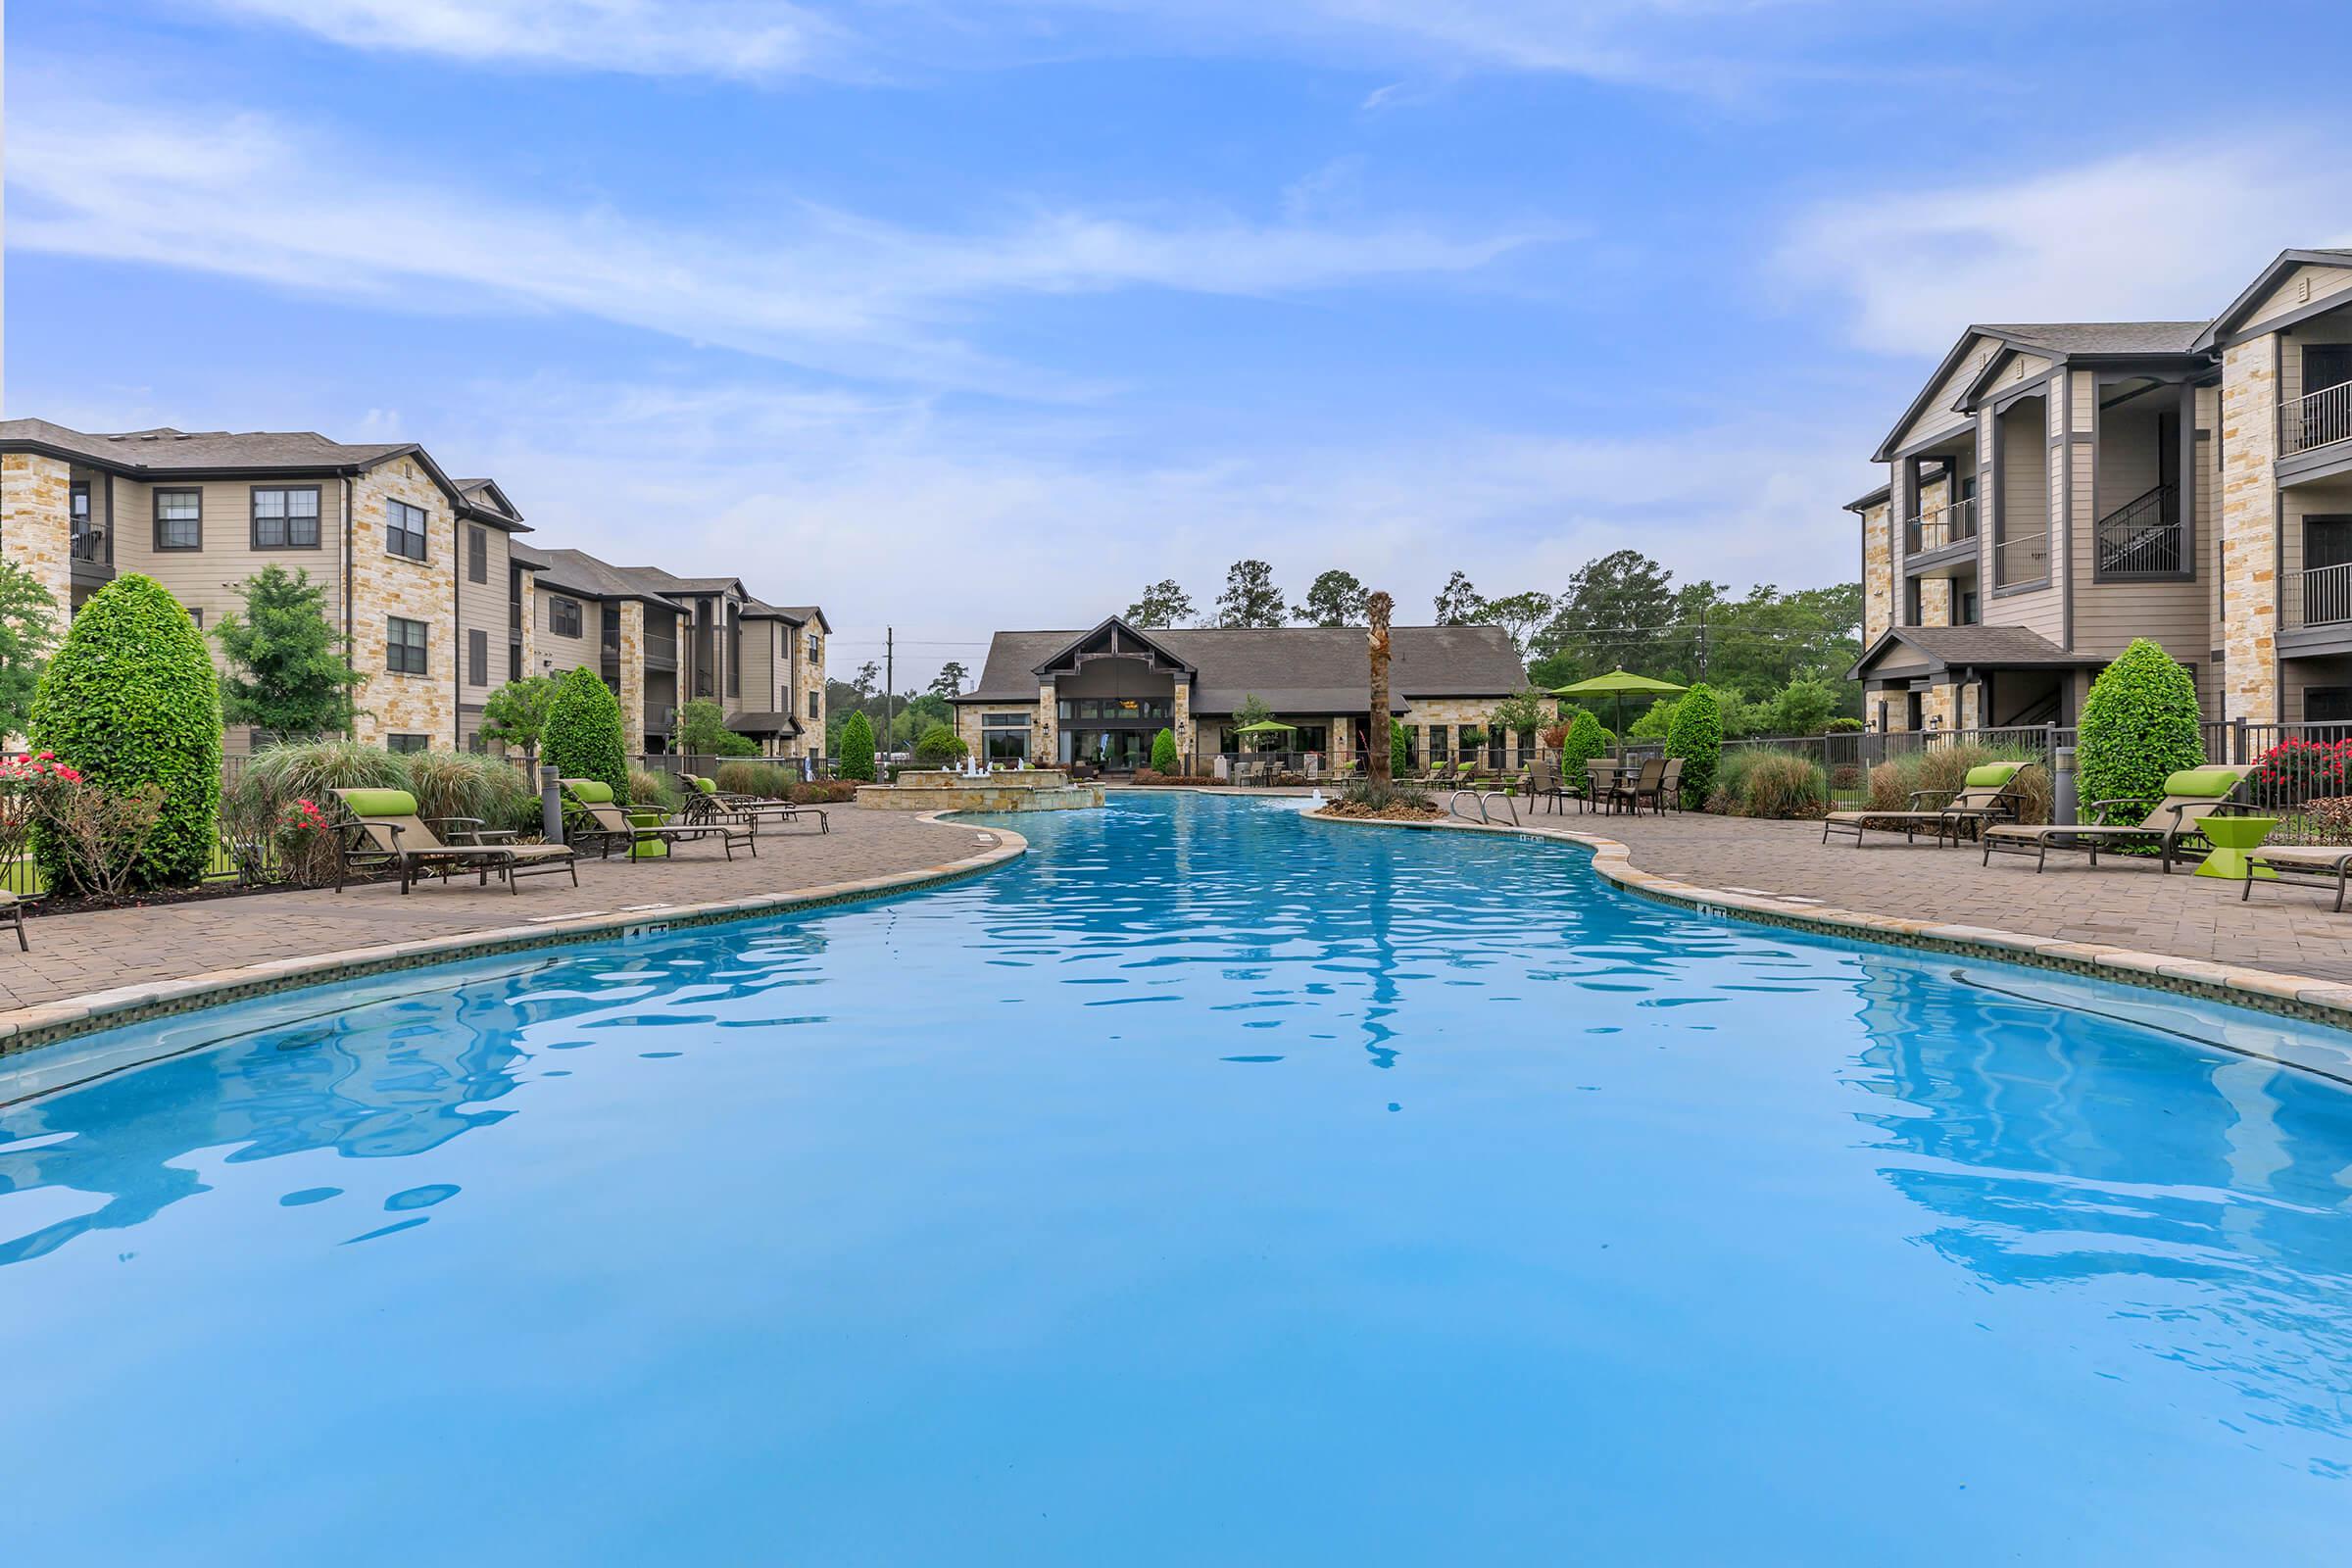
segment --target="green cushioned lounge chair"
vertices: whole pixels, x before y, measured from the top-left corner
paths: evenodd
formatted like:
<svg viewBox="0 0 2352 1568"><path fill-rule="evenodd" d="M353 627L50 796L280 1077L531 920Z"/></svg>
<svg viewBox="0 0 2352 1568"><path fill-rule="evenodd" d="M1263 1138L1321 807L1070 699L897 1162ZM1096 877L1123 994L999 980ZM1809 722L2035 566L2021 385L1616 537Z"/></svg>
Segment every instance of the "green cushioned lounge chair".
<svg viewBox="0 0 2352 1568"><path fill-rule="evenodd" d="M1918 832L1933 830L1939 848L1947 834L1957 846L1966 827L1981 835L1992 823L2016 815L2027 762L1984 763L1967 771L1959 791L1912 791L1905 809L1887 811L1857 809L1832 811L1824 820L1823 844L1827 845L1834 831L1851 834L1858 848L1866 831L1903 832L1907 842L1915 842Z"/></svg>
<svg viewBox="0 0 2352 1568"><path fill-rule="evenodd" d="M2161 869L2168 874L2176 856L2199 837L2197 823L2205 816L2236 809L2231 801L2250 770L2246 767L2215 765L2174 772L2165 779L2161 800L2120 798L2084 804L2081 812L2093 820L2068 825L2000 824L1986 828L1982 836L1985 865L1994 852L2035 855L2037 871L2045 866L2049 848L2086 851L2095 866L2100 849L2114 850L2147 846L2161 850ZM2112 808L2150 808L2138 821L2107 824L2094 819Z"/></svg>
<svg viewBox="0 0 2352 1568"><path fill-rule="evenodd" d="M596 780L565 778L559 781L565 797L566 831L575 841L598 840L602 857L609 857L614 845L626 845L633 859L640 845L657 843L667 846L715 838L720 841L730 861L739 844L757 857L756 828L749 818L739 815L714 815L703 821L673 820L642 824L633 822L615 800L612 785Z"/></svg>
<svg viewBox="0 0 2352 1568"><path fill-rule="evenodd" d="M688 774L682 776L688 788L682 815L689 822L702 822L731 815L798 824L806 815L814 817L820 833L829 832L829 821L823 808L799 806L788 801L724 791L710 777Z"/></svg>
<svg viewBox="0 0 2352 1568"><path fill-rule="evenodd" d="M332 790L348 817L338 824L340 838L336 889L341 892L351 871L390 865L397 869L404 897L419 875L437 873L445 880L456 871L474 870L485 887L491 872L497 871L514 894L521 876L568 871L577 887L576 855L567 845L514 844L512 832L487 829L480 819L462 817L421 819L415 795L405 790L341 788Z"/></svg>

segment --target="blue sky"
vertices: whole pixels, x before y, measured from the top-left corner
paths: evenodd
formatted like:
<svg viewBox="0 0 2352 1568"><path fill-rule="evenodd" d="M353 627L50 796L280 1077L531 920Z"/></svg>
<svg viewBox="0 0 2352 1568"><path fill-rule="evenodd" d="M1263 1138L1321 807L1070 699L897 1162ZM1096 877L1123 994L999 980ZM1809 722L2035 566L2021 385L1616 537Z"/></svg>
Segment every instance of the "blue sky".
<svg viewBox="0 0 2352 1568"><path fill-rule="evenodd" d="M8 15L7 411L87 427L316 428L344 439L419 439L453 470L499 476L548 542L687 570L736 570L762 596L826 603L852 663L895 624L914 682L999 626L1084 624L1174 575L1205 606L1233 559L1263 556L1295 598L1328 565L1392 589L1415 619L1455 566L1490 593L1557 588L1586 558L1630 544L1685 574L1806 587L1852 574L1858 545L1841 503L1873 482L1867 453L1966 321L2207 317L2281 246L2352 242L2352 169L2315 144L2295 64L2346 59L2352 28L2340 5L2206 5L1477 0L882 0L838 6L660 0L21 0Z"/></svg>

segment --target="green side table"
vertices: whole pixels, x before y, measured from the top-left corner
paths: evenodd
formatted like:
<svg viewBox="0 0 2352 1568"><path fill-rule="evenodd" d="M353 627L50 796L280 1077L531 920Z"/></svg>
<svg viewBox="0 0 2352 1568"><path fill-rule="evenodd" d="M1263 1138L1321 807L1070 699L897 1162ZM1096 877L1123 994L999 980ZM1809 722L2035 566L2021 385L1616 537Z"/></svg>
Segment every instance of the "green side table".
<svg viewBox="0 0 2352 1568"><path fill-rule="evenodd" d="M630 858L667 858L668 846L665 840L658 838L639 838L632 841ZM659 826L662 820L662 813L656 809L631 809L624 813L632 826L642 827Z"/></svg>
<svg viewBox="0 0 2352 1568"><path fill-rule="evenodd" d="M2202 818L2197 825L2214 849L2194 873L2199 876L2244 881L2248 871L2246 852L2258 848L2279 819L2268 816L2216 814ZM2276 879L2277 873L2267 866L2255 865L2252 872L2255 879Z"/></svg>

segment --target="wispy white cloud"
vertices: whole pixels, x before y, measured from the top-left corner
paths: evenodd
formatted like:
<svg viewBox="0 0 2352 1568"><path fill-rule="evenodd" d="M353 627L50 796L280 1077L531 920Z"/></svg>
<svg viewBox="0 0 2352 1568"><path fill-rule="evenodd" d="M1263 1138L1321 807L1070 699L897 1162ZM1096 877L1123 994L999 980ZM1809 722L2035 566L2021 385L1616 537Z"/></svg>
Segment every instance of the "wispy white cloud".
<svg viewBox="0 0 2352 1568"><path fill-rule="evenodd" d="M1039 396L1084 395L1089 387L1003 361L960 336L988 302L1012 297L1152 289L1258 297L1475 270L1539 236L1537 229L1458 235L1412 223L1253 223L1222 212L1105 213L1040 208L987 232L927 232L811 204L770 206L758 221L692 226L596 206L565 208L409 173L260 114L161 114L66 93L19 91L10 129L11 245L21 250L151 263L403 307L566 312L854 375Z"/></svg>
<svg viewBox="0 0 2352 1568"><path fill-rule="evenodd" d="M2143 151L2008 178L1921 185L1819 205L1795 219L1776 258L1781 275L1804 287L1828 289L1845 300L1854 342L1895 354L1940 352L1972 321L2194 319L2213 316L2281 248L2342 244L2352 233L2341 216L2352 209L2352 170L2323 161L2288 164L2278 156L2286 136L2250 135L2230 143Z"/></svg>

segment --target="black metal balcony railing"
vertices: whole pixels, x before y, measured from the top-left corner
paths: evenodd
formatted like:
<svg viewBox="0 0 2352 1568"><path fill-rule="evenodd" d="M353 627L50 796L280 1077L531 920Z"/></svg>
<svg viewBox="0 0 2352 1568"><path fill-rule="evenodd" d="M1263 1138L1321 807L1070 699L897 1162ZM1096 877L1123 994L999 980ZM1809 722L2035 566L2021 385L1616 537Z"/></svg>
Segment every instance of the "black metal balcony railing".
<svg viewBox="0 0 2352 1568"><path fill-rule="evenodd" d="M2049 536L2047 529L2029 532L2010 532L1995 545L1995 584L2000 587L2047 580Z"/></svg>
<svg viewBox="0 0 2352 1568"><path fill-rule="evenodd" d="M70 538L71 560L86 563L111 563L112 553L106 529L100 525L91 524L74 527Z"/></svg>
<svg viewBox="0 0 2352 1568"><path fill-rule="evenodd" d="M2319 626L2352 622L2352 563L2308 569L2301 573L2300 625Z"/></svg>
<svg viewBox="0 0 2352 1568"><path fill-rule="evenodd" d="M2098 521L2095 534L2098 571L2102 576L2177 575L2183 570L2182 531L2179 515L2177 486L2162 483Z"/></svg>
<svg viewBox="0 0 2352 1568"><path fill-rule="evenodd" d="M674 638L669 638L648 635L645 640L645 657L648 666L675 669L678 658L678 644Z"/></svg>
<svg viewBox="0 0 2352 1568"><path fill-rule="evenodd" d="M2341 383L2279 405L2279 446L2282 457L2352 438L2352 383Z"/></svg>
<svg viewBox="0 0 2352 1568"><path fill-rule="evenodd" d="M1974 539L1978 533L1978 509L1976 500L1971 498L1925 512L1906 522L1906 555L1917 555L1934 552Z"/></svg>

